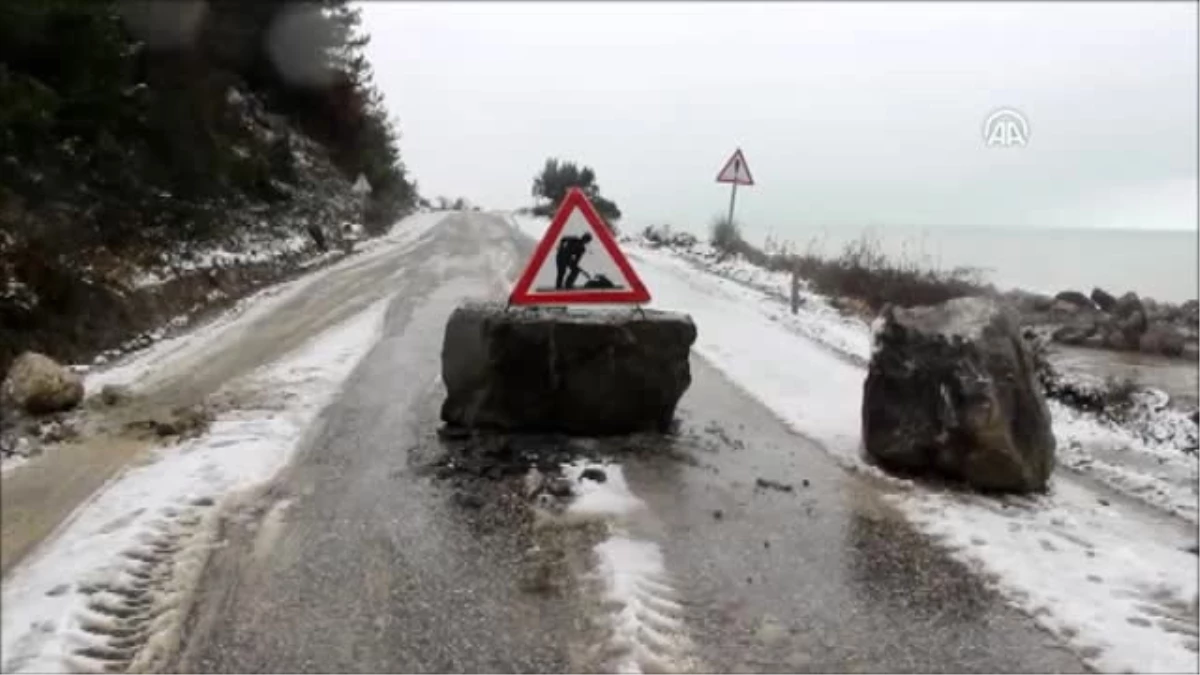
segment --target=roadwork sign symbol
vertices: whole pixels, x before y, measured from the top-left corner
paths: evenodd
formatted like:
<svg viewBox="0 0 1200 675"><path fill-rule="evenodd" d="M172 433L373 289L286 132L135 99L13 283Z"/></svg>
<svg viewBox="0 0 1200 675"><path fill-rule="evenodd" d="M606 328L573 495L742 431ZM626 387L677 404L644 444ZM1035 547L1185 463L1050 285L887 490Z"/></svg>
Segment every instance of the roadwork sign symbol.
<svg viewBox="0 0 1200 675"><path fill-rule="evenodd" d="M650 301L650 294L615 241L607 225L581 190L573 187L568 192L510 296L510 303L516 305L625 304L639 304Z"/></svg>
<svg viewBox="0 0 1200 675"><path fill-rule="evenodd" d="M730 158L717 176L717 182L726 183L732 183L736 185L755 185L746 161L740 148L738 148Z"/></svg>

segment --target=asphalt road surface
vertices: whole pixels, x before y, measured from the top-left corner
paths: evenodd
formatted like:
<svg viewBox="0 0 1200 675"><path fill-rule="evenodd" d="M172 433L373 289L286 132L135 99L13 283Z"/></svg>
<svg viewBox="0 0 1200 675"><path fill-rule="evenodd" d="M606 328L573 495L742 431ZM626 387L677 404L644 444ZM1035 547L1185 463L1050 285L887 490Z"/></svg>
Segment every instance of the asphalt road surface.
<svg viewBox="0 0 1200 675"><path fill-rule="evenodd" d="M532 246L503 220L482 213L450 215L418 247L385 262L395 270L380 273L398 292L388 311L384 336L348 380L343 395L324 414L292 464L274 482L225 515L220 542L201 580L173 668L185 672L554 672L606 670L622 647L597 625L612 608L588 580L592 548L604 535L591 526L539 528L520 476L497 474L464 482L432 469L453 448L437 435L441 330L453 306L463 298L498 297ZM839 468L817 445L793 433L704 362L693 358L693 384L680 406L681 430L675 436L639 439L635 453L624 440L569 444L594 456L617 455L630 488L647 506L635 534L657 544L669 573L672 621L654 634L687 634L663 647L651 640L638 664L645 669L692 669L742 672L775 671L1079 672L1082 664L933 542L913 531L880 497L881 487ZM761 476L787 484L790 490L760 487Z"/></svg>

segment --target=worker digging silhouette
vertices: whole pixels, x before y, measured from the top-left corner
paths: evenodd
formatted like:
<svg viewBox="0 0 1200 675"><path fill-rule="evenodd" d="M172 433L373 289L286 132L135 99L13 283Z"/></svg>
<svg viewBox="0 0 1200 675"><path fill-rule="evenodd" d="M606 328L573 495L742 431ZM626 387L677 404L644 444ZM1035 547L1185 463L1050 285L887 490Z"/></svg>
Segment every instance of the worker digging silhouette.
<svg viewBox="0 0 1200 675"><path fill-rule="evenodd" d="M585 233L581 236L565 236L560 239L556 254L556 262L557 270L555 288L560 290L565 289L573 289L575 282L581 272L579 263L586 250L586 246L592 239L591 233Z"/></svg>

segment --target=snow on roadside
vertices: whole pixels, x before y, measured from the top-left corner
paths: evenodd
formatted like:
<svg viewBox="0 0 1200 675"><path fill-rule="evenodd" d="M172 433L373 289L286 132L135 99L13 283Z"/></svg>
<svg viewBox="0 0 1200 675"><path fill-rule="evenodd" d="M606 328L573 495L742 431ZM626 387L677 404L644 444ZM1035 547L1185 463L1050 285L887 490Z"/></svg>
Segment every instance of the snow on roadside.
<svg viewBox="0 0 1200 675"><path fill-rule="evenodd" d="M90 369L85 379L85 387L88 392L97 392L107 384L135 385L165 364L175 359L185 358L193 350L223 339L234 339L260 318L269 314L282 304L303 294L329 276L394 253L417 242L444 218L446 214L418 213L399 221L387 234L362 243L354 254L333 265L282 284L271 286L240 300L213 320L177 336L157 341L144 350L103 368Z"/></svg>
<svg viewBox="0 0 1200 675"><path fill-rule="evenodd" d="M1059 441L1059 459L1063 465L1087 475L1131 497L1196 523L1198 518L1197 503L1200 462L1180 445L1195 437L1194 426L1183 412L1168 410L1154 413L1154 420L1137 425L1150 431L1142 433L1074 410L1056 401L1050 401L1055 434ZM780 286L791 283L786 274L768 272L736 258L715 267L702 244L683 254L668 249L643 247L633 243L624 245L635 261L645 260L683 280L705 279L708 291L741 301L752 316L765 316L789 332L817 342L787 347L790 351L816 349L822 353L830 352L856 367L848 378L857 380L861 389L862 370L869 361L871 350L871 329L865 321L839 315L821 296L809 293L796 316L791 314ZM704 335L697 346L706 357L713 356L704 350ZM728 367L744 369L750 365L741 361ZM737 326L720 326L724 333L737 330ZM857 395L852 402L857 414ZM650 287L653 296L659 287ZM775 378L787 381L781 374Z"/></svg>
<svg viewBox="0 0 1200 675"><path fill-rule="evenodd" d="M933 491L914 485L889 496L921 528L944 541L962 559L993 579L1004 596L1073 648L1088 664L1105 671L1197 671L1197 557L1182 548L1194 542L1181 522L1127 505L1114 505L1061 472L1053 478L1050 494L1036 498L998 500L966 494ZM869 327L862 325L862 339L844 339L843 328L810 325L828 322L819 309L792 316L784 305L742 283L707 273L669 251L626 244L625 248L654 297L653 306L690 313L699 327L695 350L799 433L814 439L846 466L861 469L859 423L864 365L870 357ZM1055 432L1060 439L1078 439L1085 445L1110 436L1091 421L1056 415ZM1194 484L1194 458L1189 460ZM830 345L821 338L833 335Z"/></svg>
<svg viewBox="0 0 1200 675"><path fill-rule="evenodd" d="M1200 519L1197 500L1200 493L1199 465L1195 454L1184 453L1178 445L1168 442L1159 442L1136 435L1127 428L1075 410L1058 401L1049 401L1055 435L1058 441L1057 458L1060 464L1094 478L1120 492L1194 523ZM1167 415L1178 414L1168 410Z"/></svg>
<svg viewBox="0 0 1200 675"><path fill-rule="evenodd" d="M179 251L163 257L164 264L140 269L129 279L129 285L136 289L147 288L163 284L182 273L214 268L220 266L264 263L303 253L314 246L309 235L293 232L282 238L267 230L255 234L231 238L226 244L188 251ZM316 257L328 258L329 252Z"/></svg>
<svg viewBox="0 0 1200 675"><path fill-rule="evenodd" d="M0 459L0 477L8 473L27 463L30 458L21 454L9 456Z"/></svg>
<svg viewBox="0 0 1200 675"><path fill-rule="evenodd" d="M1185 540L1180 528L1156 518L1121 509L1075 482L1054 478L1050 495L1033 499L1008 499L999 502L979 497L913 490L895 500L924 531L939 538L974 568L992 576L1008 600L1031 615L1037 623L1069 645L1090 666L1102 672L1197 672L1197 557L1180 549Z"/></svg>
<svg viewBox="0 0 1200 675"><path fill-rule="evenodd" d="M535 242L541 240L549 225L549 219L542 217L508 211L496 211L494 214L509 221L514 229L532 238Z"/></svg>
<svg viewBox="0 0 1200 675"><path fill-rule="evenodd" d="M81 508L37 551L6 577L0 602L0 670L7 672L60 672L101 668L104 663L77 653L91 648L93 655L121 651L103 631L122 626L111 610L137 582L134 575L173 566L163 586L154 586L147 595L154 609L167 608L154 619L142 659L177 637L190 595L188 574L197 574L206 552L212 545L211 519L224 500L271 477L286 464L317 414L332 400L349 374L379 337L388 301L380 301L355 317L319 335L281 361L250 373L226 386L263 394L260 405L221 414L204 436L155 451L150 462L127 471ZM164 547L181 547L171 560L157 559ZM289 393L284 401L272 398L277 392Z"/></svg>
<svg viewBox="0 0 1200 675"><path fill-rule="evenodd" d="M835 350L852 361L865 363L864 356L870 353L870 338L866 323L861 319L844 315L832 306L826 297L812 291L808 280L800 279L798 292L799 306L796 315L788 314L780 317L793 329ZM722 260L717 250L709 244L698 243L688 249L686 256L691 266L701 265L706 272L737 282L748 299L761 300L762 293L784 303L790 313L791 291L791 275L787 272L769 270L748 264L742 258L728 257ZM686 264L678 256L671 254L676 264Z"/></svg>
<svg viewBox="0 0 1200 675"><path fill-rule="evenodd" d="M602 653L618 653L615 663L597 664L621 673L685 672L692 649L682 621L682 608L666 568L662 551L658 544L637 531L638 519L646 515L646 504L631 491L618 464L579 461L562 466L562 476L572 487L573 497L564 514L564 522L597 521L605 524L607 536L594 547L595 563L591 578L602 594L602 607L611 633ZM582 477L587 469L604 471L605 479L601 482Z"/></svg>
<svg viewBox="0 0 1200 675"><path fill-rule="evenodd" d="M761 294L734 282L704 274L674 259L667 253L626 246L626 252L652 293L652 306L689 313L697 323L698 333L694 350L744 388L764 402L794 431L819 442L847 468L860 468L858 418L863 371L849 360L832 357L829 351L790 328L792 317L785 308L764 306Z"/></svg>

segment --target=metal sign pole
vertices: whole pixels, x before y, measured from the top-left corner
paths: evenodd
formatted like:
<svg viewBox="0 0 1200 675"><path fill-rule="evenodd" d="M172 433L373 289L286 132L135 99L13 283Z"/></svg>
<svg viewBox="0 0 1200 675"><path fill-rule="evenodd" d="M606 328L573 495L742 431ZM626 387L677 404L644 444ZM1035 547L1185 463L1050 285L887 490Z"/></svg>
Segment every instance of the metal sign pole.
<svg viewBox="0 0 1200 675"><path fill-rule="evenodd" d="M731 195L728 218L727 221L729 224L733 224L733 220L737 188L739 183L733 181L732 186Z"/></svg>

